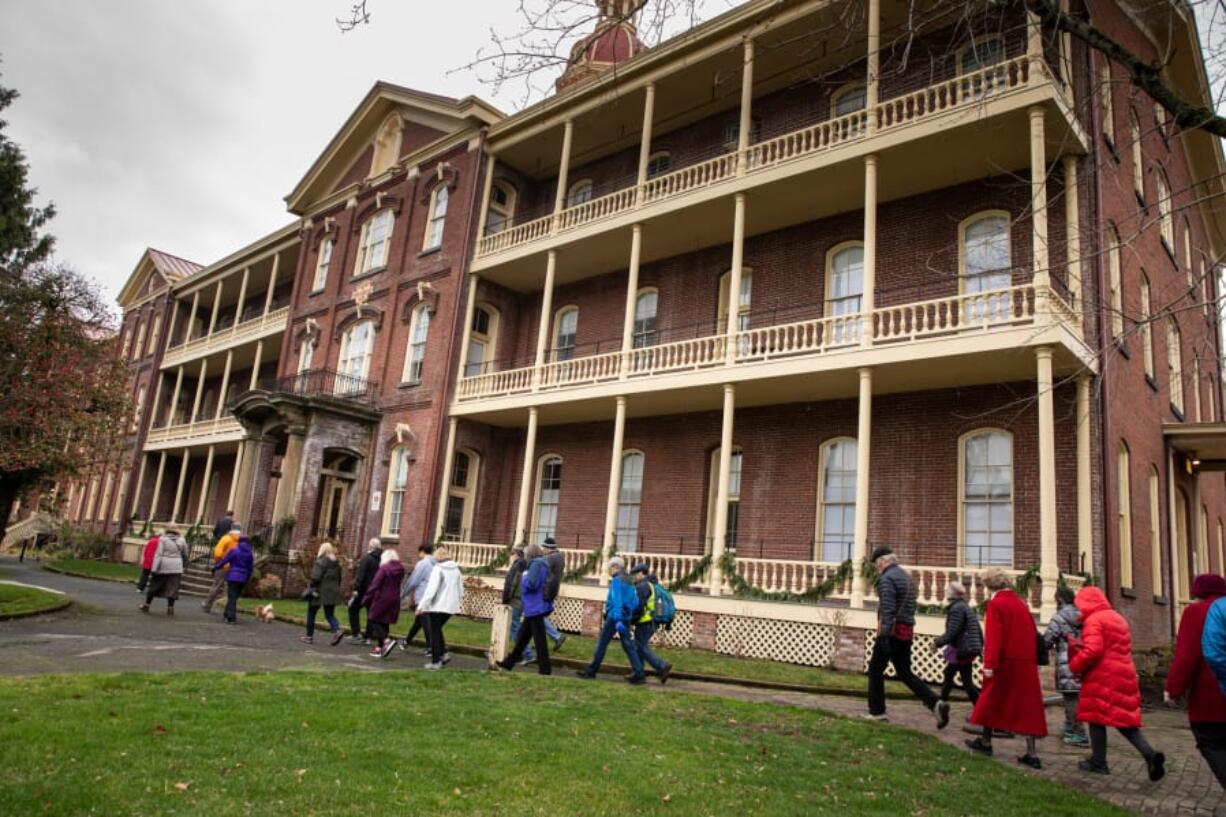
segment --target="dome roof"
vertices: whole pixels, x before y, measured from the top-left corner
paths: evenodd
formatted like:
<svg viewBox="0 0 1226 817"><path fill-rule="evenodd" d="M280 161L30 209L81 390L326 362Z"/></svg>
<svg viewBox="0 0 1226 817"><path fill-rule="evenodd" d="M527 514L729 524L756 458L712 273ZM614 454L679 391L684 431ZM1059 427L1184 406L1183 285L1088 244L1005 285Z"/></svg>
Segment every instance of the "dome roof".
<svg viewBox="0 0 1226 817"><path fill-rule="evenodd" d="M598 75L632 58L646 49L646 45L638 38L633 16L637 3L633 0L596 0L599 11L595 30L574 45L566 69L556 83L556 90L562 91L584 80Z"/></svg>

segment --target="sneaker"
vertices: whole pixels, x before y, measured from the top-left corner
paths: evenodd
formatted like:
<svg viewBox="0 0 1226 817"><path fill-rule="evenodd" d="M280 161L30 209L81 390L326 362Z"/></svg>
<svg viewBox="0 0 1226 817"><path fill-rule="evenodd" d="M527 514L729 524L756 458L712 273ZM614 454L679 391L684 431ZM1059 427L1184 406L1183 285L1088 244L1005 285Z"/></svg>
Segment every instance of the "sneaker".
<svg viewBox="0 0 1226 817"><path fill-rule="evenodd" d="M1068 733L1063 738L1063 743L1070 746L1079 747L1085 747L1089 745L1089 740L1086 735L1078 733Z"/></svg>
<svg viewBox="0 0 1226 817"><path fill-rule="evenodd" d="M673 669L673 664L666 664L662 670L657 673L660 683L662 684L666 683Z"/></svg>
<svg viewBox="0 0 1226 817"><path fill-rule="evenodd" d="M1165 755L1161 752L1156 752L1147 759L1147 765L1150 782L1159 782L1165 775Z"/></svg>
<svg viewBox="0 0 1226 817"><path fill-rule="evenodd" d="M990 744L986 743L980 737L973 740L968 740L964 741L965 745L974 752L988 756L992 756L993 752L993 748Z"/></svg>
<svg viewBox="0 0 1226 817"><path fill-rule="evenodd" d="M348 643L355 645L362 645L367 643L365 639L358 635L352 635L348 637Z"/></svg>
<svg viewBox="0 0 1226 817"><path fill-rule="evenodd" d="M387 643L379 648L378 649L380 658L388 658L397 646L397 639L389 639Z"/></svg>
<svg viewBox="0 0 1226 817"><path fill-rule="evenodd" d="M526 656L518 663L521 665L528 665L536 663L537 659L535 656Z"/></svg>
<svg viewBox="0 0 1226 817"><path fill-rule="evenodd" d="M375 649L371 650L368 654L370 657L377 658L382 658L382 651L377 646Z"/></svg>
<svg viewBox="0 0 1226 817"><path fill-rule="evenodd" d="M149 612L149 604L141 603L138 608L142 612Z"/></svg>
<svg viewBox="0 0 1226 817"><path fill-rule="evenodd" d="M884 714L861 713L860 717L866 720L878 722L888 722L888 717Z"/></svg>
<svg viewBox="0 0 1226 817"><path fill-rule="evenodd" d="M313 637L309 636L302 636L298 639L303 643L306 644L313 644Z"/></svg>
<svg viewBox="0 0 1226 817"><path fill-rule="evenodd" d="M445 665L451 661L452 657L449 652L445 652L441 658L441 663Z"/></svg>
<svg viewBox="0 0 1226 817"><path fill-rule="evenodd" d="M942 730L947 726L950 718L950 705L948 701L938 701L933 708L933 713L937 723L937 729Z"/></svg>
<svg viewBox="0 0 1226 817"><path fill-rule="evenodd" d="M424 665L424 669L429 670L440 670L443 668L444 664L440 662L429 662Z"/></svg>
<svg viewBox="0 0 1226 817"><path fill-rule="evenodd" d="M642 674L635 675L626 676L625 680L628 684L635 685L644 685L646 682L646 676Z"/></svg>
<svg viewBox="0 0 1226 817"><path fill-rule="evenodd" d="M343 633L338 631L339 632L334 633L332 637L330 642L330 646L335 647L341 642L344 637Z"/></svg>
<svg viewBox="0 0 1226 817"><path fill-rule="evenodd" d="M568 636L564 633L560 633L558 638L554 642L553 646L554 652L560 651L566 640Z"/></svg>
<svg viewBox="0 0 1226 817"><path fill-rule="evenodd" d="M1018 763L1040 771L1042 767L1041 759L1035 755L1026 754L1017 758Z"/></svg>
<svg viewBox="0 0 1226 817"><path fill-rule="evenodd" d="M1109 775L1110 771L1107 764L1099 764L1089 759L1079 761L1078 765L1078 769L1084 772L1103 775Z"/></svg>
<svg viewBox="0 0 1226 817"><path fill-rule="evenodd" d="M398 644L401 651L407 652L410 647L409 643L406 638L401 640L399 640Z"/></svg>
<svg viewBox="0 0 1226 817"><path fill-rule="evenodd" d="M597 678L596 673L592 672L588 669L584 669L576 671L576 675L580 678L589 680Z"/></svg>

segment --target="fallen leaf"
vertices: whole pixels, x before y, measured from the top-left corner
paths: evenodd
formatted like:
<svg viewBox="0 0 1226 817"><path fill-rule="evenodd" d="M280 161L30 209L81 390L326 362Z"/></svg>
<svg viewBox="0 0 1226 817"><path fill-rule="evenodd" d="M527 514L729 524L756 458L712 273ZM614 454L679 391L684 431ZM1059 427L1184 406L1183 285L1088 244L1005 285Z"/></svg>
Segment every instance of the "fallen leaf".
<svg viewBox="0 0 1226 817"><path fill-rule="evenodd" d="M190 782L180 782L174 784L174 788L180 791L187 791L190 785Z"/></svg>
<svg viewBox="0 0 1226 817"><path fill-rule="evenodd" d="M459 789L458 787L453 789L453 794L457 796L461 796L462 793L460 787Z"/></svg>
<svg viewBox="0 0 1226 817"><path fill-rule="evenodd" d="M671 794L667 794L662 797L662 802L666 803L671 802Z"/></svg>
<svg viewBox="0 0 1226 817"><path fill-rule="evenodd" d="M157 734L164 734L168 732L168 731L162 724L158 724L154 726L153 732Z"/></svg>

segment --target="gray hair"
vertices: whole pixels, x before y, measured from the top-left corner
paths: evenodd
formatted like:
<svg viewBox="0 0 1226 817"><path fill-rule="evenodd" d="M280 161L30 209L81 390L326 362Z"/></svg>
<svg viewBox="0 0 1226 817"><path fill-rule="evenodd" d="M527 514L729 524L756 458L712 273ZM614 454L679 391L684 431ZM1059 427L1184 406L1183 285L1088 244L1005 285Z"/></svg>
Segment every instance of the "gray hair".
<svg viewBox="0 0 1226 817"><path fill-rule="evenodd" d="M543 555L543 548L540 544L532 543L525 548L521 548L521 550L524 554L526 559L530 561L540 557Z"/></svg>
<svg viewBox="0 0 1226 817"><path fill-rule="evenodd" d="M896 554L891 552L878 557L876 564L883 568L898 563L898 558Z"/></svg>
<svg viewBox="0 0 1226 817"><path fill-rule="evenodd" d="M952 580L946 584L946 595L947 599L964 599L967 595L967 589L960 581Z"/></svg>
<svg viewBox="0 0 1226 817"><path fill-rule="evenodd" d="M1007 573L1001 568L990 568L982 574L982 581L987 588L994 591L1009 588L1012 584L1011 580Z"/></svg>
<svg viewBox="0 0 1226 817"><path fill-rule="evenodd" d="M374 537L369 540L368 545L368 549L376 548L381 546L381 541L379 537Z"/></svg>
<svg viewBox="0 0 1226 817"><path fill-rule="evenodd" d="M623 559L619 556L613 556L609 561L609 567L611 568L615 566L624 571L625 563Z"/></svg>

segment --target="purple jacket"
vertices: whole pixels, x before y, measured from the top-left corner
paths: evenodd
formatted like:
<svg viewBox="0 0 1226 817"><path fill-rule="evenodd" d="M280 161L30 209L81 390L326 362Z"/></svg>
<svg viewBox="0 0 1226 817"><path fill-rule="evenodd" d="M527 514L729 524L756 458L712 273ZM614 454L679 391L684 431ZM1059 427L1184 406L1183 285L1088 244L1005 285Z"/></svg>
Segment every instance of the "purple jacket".
<svg viewBox="0 0 1226 817"><path fill-rule="evenodd" d="M390 625L398 621L401 600L400 587L405 574L404 568L400 562L394 561L380 565L362 600L362 605L369 605L368 620Z"/></svg>
<svg viewBox="0 0 1226 817"><path fill-rule="evenodd" d="M215 565L214 569L222 569L228 565L229 569L226 575L226 581L231 582L246 583L251 577L254 567L254 559L249 540L245 535L239 538L236 548L232 549Z"/></svg>
<svg viewBox="0 0 1226 817"><path fill-rule="evenodd" d="M521 595L524 617L547 615L553 611L553 605L546 597L546 591L549 581L549 568L544 558L538 557L531 562L523 573L521 581Z"/></svg>

